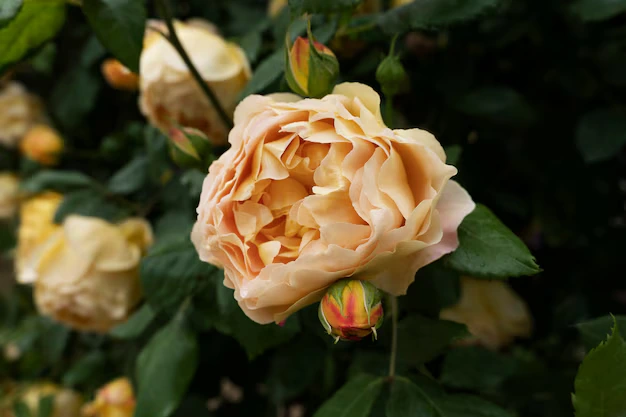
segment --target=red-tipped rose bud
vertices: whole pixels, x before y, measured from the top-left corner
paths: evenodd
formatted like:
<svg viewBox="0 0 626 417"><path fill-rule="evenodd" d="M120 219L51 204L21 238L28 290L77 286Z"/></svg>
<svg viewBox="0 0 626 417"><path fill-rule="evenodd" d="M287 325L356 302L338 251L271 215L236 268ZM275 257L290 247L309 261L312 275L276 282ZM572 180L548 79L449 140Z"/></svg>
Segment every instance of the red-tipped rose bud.
<svg viewBox="0 0 626 417"><path fill-rule="evenodd" d="M287 64L286 79L291 89L299 95L317 98L322 97L331 92L335 84L339 74L339 63L333 52L329 48L322 44L313 40L311 37L307 38L298 37L287 52Z"/></svg>
<svg viewBox="0 0 626 417"><path fill-rule="evenodd" d="M372 333L376 339L376 331L383 323L383 309L381 299L381 292L374 286L366 281L350 279L345 279L337 282L330 287L320 303L318 314L320 320L328 334L335 337L335 341L342 340L359 340Z"/></svg>
<svg viewBox="0 0 626 417"><path fill-rule="evenodd" d="M170 129L168 136L170 140L172 157L177 164L185 167L200 166L204 163L208 163L211 156L211 145L207 136L202 132L194 128L182 127Z"/></svg>

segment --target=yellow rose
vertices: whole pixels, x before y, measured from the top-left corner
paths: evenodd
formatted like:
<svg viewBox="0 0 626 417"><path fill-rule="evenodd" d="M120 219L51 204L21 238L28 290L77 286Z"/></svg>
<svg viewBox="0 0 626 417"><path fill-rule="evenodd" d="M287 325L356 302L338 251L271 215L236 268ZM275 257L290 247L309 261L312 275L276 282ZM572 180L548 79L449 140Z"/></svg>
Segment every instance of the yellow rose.
<svg viewBox="0 0 626 417"><path fill-rule="evenodd" d="M38 124L29 129L20 143L20 150L22 154L32 160L37 162L42 165L49 166L57 164L60 154L64 147L64 143L59 133L51 127L43 124Z"/></svg>
<svg viewBox="0 0 626 417"><path fill-rule="evenodd" d="M225 285L235 290L235 297L246 314L258 323L279 322L295 311L320 299L331 284L345 277L367 280L383 291L398 295L405 293L417 270L458 248L457 227L475 206L467 192L450 178L458 171L445 163L446 154L434 135L419 129L393 130L384 125L380 111L380 96L370 87L355 82L337 85L332 94L320 99L303 99L291 94L263 96L253 95L242 101L235 112L235 125L229 136L230 149L212 164L204 183L192 239L202 260L225 268Z"/></svg>
<svg viewBox="0 0 626 417"><path fill-rule="evenodd" d="M20 225L18 231L18 240L17 251L15 260L16 264L16 271L20 281L30 281L31 279L23 277L25 264L28 259L33 253L37 247L44 243L47 239L61 228L53 222L55 213L63 198L61 194L51 192L47 192L36 196L24 202L20 208Z"/></svg>
<svg viewBox="0 0 626 417"><path fill-rule="evenodd" d="M105 332L126 319L141 298L141 290L139 278L139 261L152 241L151 225L141 219L130 219L116 225L97 218L72 215L67 217L61 226L42 243L37 245L21 261L18 282L34 284L34 299L39 311L78 330Z"/></svg>
<svg viewBox="0 0 626 417"><path fill-rule="evenodd" d="M135 409L135 399L132 385L127 378L118 378L99 389L94 400L90 403L84 406L82 412L84 417L132 417Z"/></svg>
<svg viewBox="0 0 626 417"><path fill-rule="evenodd" d="M37 416L38 408L40 400L48 396L54 396L54 406L53 411L50 417L79 417L81 407L83 403L82 399L79 394L69 389L66 389L51 383L38 383L25 388L22 392L17 394L16 400L24 402L33 416Z"/></svg>
<svg viewBox="0 0 626 417"><path fill-rule="evenodd" d="M0 173L0 218L9 218L13 216L17 209L19 201L19 180L17 176L11 173Z"/></svg>
<svg viewBox="0 0 626 417"><path fill-rule="evenodd" d="M457 304L441 311L440 318L466 324L473 337L466 342L479 344L491 349L496 350L509 344L517 337L529 337L532 331L532 319L525 303L506 283L499 281L491 281L462 277L461 282L461 298Z"/></svg>
<svg viewBox="0 0 626 417"><path fill-rule="evenodd" d="M44 120L43 108L41 103L38 98L27 92L23 85L16 82L10 82L0 89L0 144L12 148L16 146L18 142L28 130L33 125Z"/></svg>
<svg viewBox="0 0 626 417"><path fill-rule="evenodd" d="M214 142L225 142L228 132L216 110L205 96L179 55L169 42L156 32L148 30L145 39L140 61L140 107L143 114L156 126L167 133L174 126L173 122L188 127L193 127L203 132ZM212 30L207 22L195 20L187 23L175 22L175 28L179 39L199 72L218 98L225 111L232 114L238 98L251 76L249 64L243 50L235 44L226 41Z"/></svg>

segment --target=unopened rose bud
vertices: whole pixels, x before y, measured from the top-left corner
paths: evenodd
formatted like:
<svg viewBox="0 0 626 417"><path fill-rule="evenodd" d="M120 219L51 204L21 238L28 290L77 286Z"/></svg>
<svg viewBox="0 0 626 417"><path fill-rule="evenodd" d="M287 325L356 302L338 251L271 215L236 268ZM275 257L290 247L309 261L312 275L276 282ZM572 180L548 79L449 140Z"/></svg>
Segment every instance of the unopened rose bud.
<svg viewBox="0 0 626 417"><path fill-rule="evenodd" d="M85 405L82 410L83 417L132 417L134 413L136 402L132 386L130 382L127 378L119 378L107 384L97 391L95 399L90 403Z"/></svg>
<svg viewBox="0 0 626 417"><path fill-rule="evenodd" d="M339 74L339 63L333 52L329 48L322 44L313 40L311 37L307 38L298 37L287 54L287 59L288 67L286 73L286 79L291 89L299 95L317 98L322 97L331 92L335 84Z"/></svg>
<svg viewBox="0 0 626 417"><path fill-rule="evenodd" d="M359 340L372 333L377 336L376 331L383 323L383 310L380 291L374 286L366 281L350 279L343 279L330 286L320 303L318 314L319 318L327 333L334 337L336 341L340 340Z"/></svg>
<svg viewBox="0 0 626 417"><path fill-rule="evenodd" d="M119 90L134 91L138 90L139 86L139 76L131 71L117 60L115 59L107 59L102 64L101 69L103 76L109 85L114 88Z"/></svg>
<svg viewBox="0 0 626 417"><path fill-rule="evenodd" d="M378 66L376 73L376 78L379 83L384 94L388 97L396 95L402 90L407 79L407 74L398 56L390 54Z"/></svg>
<svg viewBox="0 0 626 417"><path fill-rule="evenodd" d="M37 162L42 165L50 166L54 165L58 162L60 154L64 147L64 141L56 130L46 125L36 125L27 132L20 144L20 150L22 154L32 160Z"/></svg>
<svg viewBox="0 0 626 417"><path fill-rule="evenodd" d="M173 160L179 165L185 167L189 167L198 166L207 161L211 156L211 144L208 137L201 131L197 129L184 127L170 129L169 136L171 147L171 155Z"/></svg>

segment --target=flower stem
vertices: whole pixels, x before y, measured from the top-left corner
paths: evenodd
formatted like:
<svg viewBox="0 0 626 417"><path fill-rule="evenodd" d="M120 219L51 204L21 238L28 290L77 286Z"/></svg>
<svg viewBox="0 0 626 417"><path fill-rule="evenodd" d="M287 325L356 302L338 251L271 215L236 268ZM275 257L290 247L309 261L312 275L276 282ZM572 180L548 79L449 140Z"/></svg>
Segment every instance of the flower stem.
<svg viewBox="0 0 626 417"><path fill-rule="evenodd" d="M392 380L395 376L396 367L398 330L398 302L396 296L389 296L389 301L391 306L392 324L392 337L390 357L389 378Z"/></svg>
<svg viewBox="0 0 626 417"><path fill-rule="evenodd" d="M176 33L173 22L173 14L170 8L169 0L156 0L156 5L167 26L169 34L166 37L181 57L205 95L216 109L225 126L230 130L233 126L233 122L218 100L215 94L204 80L192 62L189 56L185 50Z"/></svg>

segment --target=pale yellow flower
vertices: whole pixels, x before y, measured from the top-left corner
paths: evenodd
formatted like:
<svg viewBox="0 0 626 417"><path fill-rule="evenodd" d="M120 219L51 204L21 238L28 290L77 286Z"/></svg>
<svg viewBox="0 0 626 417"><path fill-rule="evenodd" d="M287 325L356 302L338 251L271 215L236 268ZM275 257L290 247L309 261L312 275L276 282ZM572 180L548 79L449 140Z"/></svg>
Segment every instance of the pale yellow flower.
<svg viewBox="0 0 626 417"><path fill-rule="evenodd" d="M12 148L16 146L19 141L34 124L42 122L45 119L43 111L43 107L39 99L27 91L24 86L17 82L10 82L0 88L0 144Z"/></svg>
<svg viewBox="0 0 626 417"><path fill-rule="evenodd" d="M105 332L125 320L140 300L142 295L139 278L139 262L152 241L152 232L149 224L141 219L130 219L116 225L97 218L72 215L66 218L61 227L47 225L43 227L44 233L49 237L45 240L33 233L30 241L38 243L20 251L22 232L18 244L18 283L33 283L35 303L41 313L78 330Z"/></svg>
<svg viewBox="0 0 626 417"><path fill-rule="evenodd" d="M0 219L12 217L16 212L19 204L19 179L15 174L11 173L1 172L0 175Z"/></svg>
<svg viewBox="0 0 626 417"><path fill-rule="evenodd" d="M233 288L235 297L246 314L258 323L279 322L295 311L320 299L331 284L345 277L368 280L378 288L396 295L405 293L417 270L458 248L457 229L463 218L476 207L467 192L457 183L449 179L458 171L445 163L445 152L433 135L420 129L392 130L384 124L380 111L380 96L368 86L356 82L337 85L332 94L320 99L304 99L288 94L249 97L242 101L235 112L235 125L229 136L230 149L213 163L205 180L192 237L201 259L224 268L226 286Z"/></svg>
<svg viewBox="0 0 626 417"><path fill-rule="evenodd" d="M150 122L166 133L177 124L198 129L205 133L214 142L225 142L228 131L215 109L195 81L181 57L167 40L155 31L148 30L144 40L144 48L141 55L140 66L140 109ZM250 78L251 74L248 61L242 49L235 44L225 40L214 31L209 23L204 21L195 20L187 23L175 22L175 29L180 40L191 60L203 78L211 88L227 113L232 114L239 96ZM161 24L159 30L167 30Z"/></svg>
<svg viewBox="0 0 626 417"><path fill-rule="evenodd" d="M84 417L132 417L134 413L136 403L132 385L127 378L119 378L110 382L98 390L94 400L84 406L82 412Z"/></svg>
<svg viewBox="0 0 626 417"><path fill-rule="evenodd" d="M466 324L473 337L465 342L478 344L496 350L509 344L517 337L529 337L532 331L532 319L525 303L507 284L501 281L491 281L462 277L461 282L461 298L457 304L441 311L440 318Z"/></svg>
<svg viewBox="0 0 626 417"><path fill-rule="evenodd" d="M38 195L24 202L20 208L20 225L18 231L18 240L17 251L15 260L16 264L16 271L19 278L24 272L24 267L26 262L32 255L38 246L42 244L51 236L61 228L53 222L55 213L63 198L61 194L49 192ZM30 281L22 277L21 281Z"/></svg>

